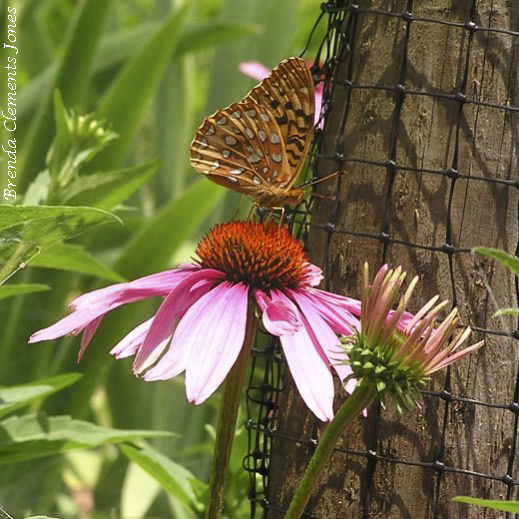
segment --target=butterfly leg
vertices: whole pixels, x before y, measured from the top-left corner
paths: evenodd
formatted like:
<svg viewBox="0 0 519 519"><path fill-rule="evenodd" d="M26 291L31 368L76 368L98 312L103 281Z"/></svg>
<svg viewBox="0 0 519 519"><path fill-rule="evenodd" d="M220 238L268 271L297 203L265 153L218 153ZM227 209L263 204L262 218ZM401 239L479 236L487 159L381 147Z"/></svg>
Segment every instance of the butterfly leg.
<svg viewBox="0 0 519 519"><path fill-rule="evenodd" d="M279 228L282 224L284 219L285 209L284 207L271 207L266 221L268 222L273 216L276 211L279 211L280 215L278 223Z"/></svg>
<svg viewBox="0 0 519 519"><path fill-rule="evenodd" d="M231 219L231 220L235 220L235 219L239 213L240 210L243 202L244 196L245 195L241 195L240 198L238 206L236 210ZM250 212L249 215L250 217Z"/></svg>
<svg viewBox="0 0 519 519"><path fill-rule="evenodd" d="M254 200L251 206L250 210L247 217L247 221L252 219L252 217L255 211L259 206Z"/></svg>
<svg viewBox="0 0 519 519"><path fill-rule="evenodd" d="M283 224L285 212L285 208L283 207L279 207L281 208L272 208L275 209L279 209L280 213L279 222L279 226L281 226Z"/></svg>
<svg viewBox="0 0 519 519"><path fill-rule="evenodd" d="M313 192L309 195L313 198L325 200L330 201L335 201L337 196L329 194L324 194Z"/></svg>

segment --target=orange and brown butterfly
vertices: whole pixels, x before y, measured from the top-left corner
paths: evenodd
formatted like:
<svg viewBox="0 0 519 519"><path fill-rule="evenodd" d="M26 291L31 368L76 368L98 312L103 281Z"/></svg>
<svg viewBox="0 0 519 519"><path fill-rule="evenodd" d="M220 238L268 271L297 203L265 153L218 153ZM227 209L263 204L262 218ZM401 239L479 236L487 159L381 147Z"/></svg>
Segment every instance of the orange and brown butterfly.
<svg viewBox="0 0 519 519"><path fill-rule="evenodd" d="M314 120L314 83L310 72L303 59L292 57L282 62L240 101L232 104L207 117L197 131L190 148L190 164L197 172L205 175L214 182L239 193L248 195L259 207L277 209L286 204L298 204L303 198L303 191L293 185L304 163L310 145Z"/></svg>

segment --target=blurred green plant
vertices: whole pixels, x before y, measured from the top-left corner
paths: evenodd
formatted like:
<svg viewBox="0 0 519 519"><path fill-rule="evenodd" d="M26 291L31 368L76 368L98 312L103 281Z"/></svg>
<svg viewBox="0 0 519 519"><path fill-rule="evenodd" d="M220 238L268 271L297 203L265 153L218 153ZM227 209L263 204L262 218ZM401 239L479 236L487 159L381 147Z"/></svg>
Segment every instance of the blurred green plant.
<svg viewBox="0 0 519 519"><path fill-rule="evenodd" d="M488 257L496 260L518 278L519 278L519 258L499 249L484 247L474 247L472 252L481 254ZM519 316L519 308L504 308L498 310L494 315L494 317L507 316Z"/></svg>
<svg viewBox="0 0 519 519"><path fill-rule="evenodd" d="M105 518L118 509L123 517L172 517L183 519L201 517L212 446L209 431L216 416L218 396L197 409L186 403L182 384L174 380L151 384L133 378L128 365L113 362L106 351L155 308L149 303L117 310L109 323L103 323L79 368L84 377L56 388L75 377L77 345L71 338L36 346L27 346L28 335L61 317L73 294L166 268L191 256L198 237L214 222L235 211L238 199L189 169L189 144L204 115L244 95L253 84L238 71L239 61L258 60L270 66L304 49L308 32L319 13L314 0L201 0L197 2L166 0L127 2L116 0L48 0L41 2L11 1L17 12L17 123L16 136L22 204L0 206L0 308L1 323L0 383L9 389L1 406L11 406L5 431L33 430L46 457L14 462L18 448L27 449L24 440L0 447L0 462L10 461L0 475L0 502L14 517L38 513L58 517L78 517L84 512L79 494L92 498L91 517ZM246 433L239 427L231 462L226 514L234 519L249 517L248 477L241 467L246 450ZM112 430L138 435L111 446ZM82 441L76 427L99 439L98 447ZM42 417L54 437L52 446L41 430ZM1 31L6 32L6 3L0 6ZM0 161L1 183L7 182L7 163ZM6 108L5 82L0 82L0 104ZM166 436L156 433L162 429L176 434ZM320 38L315 38L311 52L316 50ZM137 438L150 435L149 443ZM4 145L9 136L0 134Z"/></svg>
<svg viewBox="0 0 519 519"><path fill-rule="evenodd" d="M452 499L452 501L497 510L514 513L519 513L519 501L505 501L485 499L474 498L462 496L457 496Z"/></svg>
<svg viewBox="0 0 519 519"><path fill-rule="evenodd" d="M519 501L492 500L465 496L455 496L452 501L497 510L514 513L519 513ZM472 253L477 253L493 259L509 270L516 278L519 278L519 258L499 249L487 247L476 247L472 249ZM519 316L519 308L504 308L494 312L494 317L509 316Z"/></svg>

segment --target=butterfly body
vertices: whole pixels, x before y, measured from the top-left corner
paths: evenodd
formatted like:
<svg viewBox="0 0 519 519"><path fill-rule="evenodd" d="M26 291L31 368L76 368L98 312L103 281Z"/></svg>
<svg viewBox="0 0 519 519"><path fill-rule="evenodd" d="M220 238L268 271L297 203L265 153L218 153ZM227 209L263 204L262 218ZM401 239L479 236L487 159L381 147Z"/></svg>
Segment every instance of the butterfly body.
<svg viewBox="0 0 519 519"><path fill-rule="evenodd" d="M296 204L302 201L303 191L293 185L304 163L310 143L314 117L314 87L311 75L304 61L298 58L290 58L283 62L242 100L218 111L207 117L197 131L191 146L191 164L194 169L216 183L239 193L247 195L260 207L276 209L288 204Z"/></svg>

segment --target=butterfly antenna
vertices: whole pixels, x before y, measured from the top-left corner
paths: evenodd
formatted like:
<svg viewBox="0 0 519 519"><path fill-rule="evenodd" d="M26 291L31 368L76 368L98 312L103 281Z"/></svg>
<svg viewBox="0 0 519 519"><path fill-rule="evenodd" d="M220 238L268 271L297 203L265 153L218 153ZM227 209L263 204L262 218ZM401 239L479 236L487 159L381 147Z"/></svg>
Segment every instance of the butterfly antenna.
<svg viewBox="0 0 519 519"><path fill-rule="evenodd" d="M322 11L318 18L313 27L307 40L307 42L303 50L298 57L302 58L302 57L308 49L312 39L314 33L322 18L325 13L326 12Z"/></svg>
<svg viewBox="0 0 519 519"><path fill-rule="evenodd" d="M303 189L307 187L312 186L321 182L332 179L346 172L340 170L326 176L315 179L305 182L299 186L297 186L301 189Z"/></svg>

